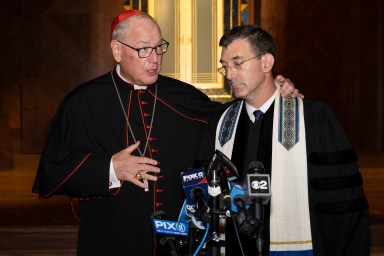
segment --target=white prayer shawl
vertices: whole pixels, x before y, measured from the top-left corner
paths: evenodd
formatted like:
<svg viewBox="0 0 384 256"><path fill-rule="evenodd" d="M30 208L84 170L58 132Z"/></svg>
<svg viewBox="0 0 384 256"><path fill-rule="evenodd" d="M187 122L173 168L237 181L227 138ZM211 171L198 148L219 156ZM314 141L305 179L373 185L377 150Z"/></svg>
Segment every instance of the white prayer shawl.
<svg viewBox="0 0 384 256"><path fill-rule="evenodd" d="M309 212L307 174L307 160L303 107L303 103L301 99L287 99L290 103L295 102L294 115L295 125L294 123L296 141L292 144L283 146L281 137L285 129L282 124L285 122L282 107L280 100L287 100L281 98L278 90L276 90L275 99L272 144L272 167L271 189L272 193L271 200L270 225L270 255L275 255L294 256L292 255L308 256L313 255ZM231 106L223 113L217 126L215 148L223 153L231 159L237 126L243 103L243 101L239 101L237 104ZM234 116L228 115L228 111L234 112ZM288 137L292 136L292 132L288 132ZM232 123L230 128L228 128L228 123ZM227 132L222 133L226 128ZM232 122L227 121L232 118Z"/></svg>

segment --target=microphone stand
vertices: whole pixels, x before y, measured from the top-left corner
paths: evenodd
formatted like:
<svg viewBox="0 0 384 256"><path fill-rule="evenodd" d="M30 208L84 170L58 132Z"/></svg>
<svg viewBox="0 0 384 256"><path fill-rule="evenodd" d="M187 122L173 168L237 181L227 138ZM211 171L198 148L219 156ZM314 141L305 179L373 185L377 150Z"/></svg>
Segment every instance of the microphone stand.
<svg viewBox="0 0 384 256"><path fill-rule="evenodd" d="M160 243L161 245L166 247L167 251L170 256L181 256L181 255L177 246L176 247L177 242L175 237L170 235L166 236L165 236L160 239Z"/></svg>
<svg viewBox="0 0 384 256"><path fill-rule="evenodd" d="M259 255L262 255L264 242L263 234L264 224L264 217L263 204L262 199L258 198L253 198L255 199L252 199L253 204L251 208L253 208L253 212L252 214L255 219L257 223L257 227L256 231L252 237L255 240L257 249L258 249Z"/></svg>
<svg viewBox="0 0 384 256"><path fill-rule="evenodd" d="M211 226L210 235L211 233L210 241L207 243L208 247L208 255L211 256L219 256L220 254L220 248L219 239L220 241L219 232L219 221L220 217L219 210L219 196L218 196L211 197L210 203L211 205Z"/></svg>
<svg viewBox="0 0 384 256"><path fill-rule="evenodd" d="M197 230L195 226L192 222L193 221L189 221L189 229L187 241L187 256L191 256L193 255L193 251L195 247L195 242Z"/></svg>
<svg viewBox="0 0 384 256"><path fill-rule="evenodd" d="M214 155L212 158L208 167L207 177L208 185L208 190L210 197L209 203L210 207L210 237L209 242L207 242L209 256L220 256L220 216L226 215L228 209L230 209L231 202L230 195L230 190L228 184L228 180L233 180L239 178L238 172L235 166L226 155L218 150L216 150ZM220 201L221 199L220 194L222 194L224 202L224 208L220 208ZM227 175L225 168L228 168L228 172L229 178Z"/></svg>
<svg viewBox="0 0 384 256"><path fill-rule="evenodd" d="M220 208L220 196L219 198L220 192L220 175L219 177L220 168L218 169L213 169L209 176L210 180L208 181L210 194L210 198L209 202L211 211L210 212L210 218L211 226L209 231L210 233L210 238L208 243L207 241L208 251L208 256L220 256L220 248L219 239L220 241L219 232Z"/></svg>

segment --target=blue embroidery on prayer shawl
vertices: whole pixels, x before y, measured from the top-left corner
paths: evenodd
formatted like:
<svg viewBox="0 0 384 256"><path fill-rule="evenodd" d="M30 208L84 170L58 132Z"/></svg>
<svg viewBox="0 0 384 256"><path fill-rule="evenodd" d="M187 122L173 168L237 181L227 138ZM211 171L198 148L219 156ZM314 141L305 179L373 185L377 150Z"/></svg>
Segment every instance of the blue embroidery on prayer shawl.
<svg viewBox="0 0 384 256"><path fill-rule="evenodd" d="M232 138L233 132L236 119L239 112L239 109L241 105L241 101L237 101L232 105L230 106L224 117L220 128L219 139L220 145L222 146Z"/></svg>
<svg viewBox="0 0 384 256"><path fill-rule="evenodd" d="M299 138L299 104L297 99L287 98L280 98L279 119L279 130L278 139L281 144L288 150L289 150L298 142Z"/></svg>

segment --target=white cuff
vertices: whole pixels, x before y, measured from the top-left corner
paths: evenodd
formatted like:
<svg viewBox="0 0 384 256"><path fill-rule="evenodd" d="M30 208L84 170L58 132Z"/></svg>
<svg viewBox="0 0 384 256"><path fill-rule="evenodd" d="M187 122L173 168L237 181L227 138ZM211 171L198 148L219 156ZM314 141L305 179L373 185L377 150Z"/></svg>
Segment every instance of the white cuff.
<svg viewBox="0 0 384 256"><path fill-rule="evenodd" d="M115 172L112 161L112 157L110 162L109 177L109 189L118 188L122 187L120 182L117 178Z"/></svg>

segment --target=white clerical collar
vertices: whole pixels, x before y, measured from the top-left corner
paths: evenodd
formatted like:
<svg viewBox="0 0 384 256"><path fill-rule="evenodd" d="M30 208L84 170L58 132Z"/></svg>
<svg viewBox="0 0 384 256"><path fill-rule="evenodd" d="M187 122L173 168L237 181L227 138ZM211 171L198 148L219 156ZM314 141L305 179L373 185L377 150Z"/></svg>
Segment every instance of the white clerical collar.
<svg viewBox="0 0 384 256"><path fill-rule="evenodd" d="M267 102L266 102L258 109L255 108L249 104L245 101L246 110L249 117L252 122L254 123L255 121L254 111L257 110L261 110L264 114L269 109L275 99L275 96L276 90L274 94L272 94L272 95Z"/></svg>
<svg viewBox="0 0 384 256"><path fill-rule="evenodd" d="M120 66L118 63L116 67L116 72L121 79L128 83L131 83L129 82L121 76L120 67ZM146 90L147 88L147 86L142 86L134 84L134 86L133 84L135 90L141 90L139 89Z"/></svg>

